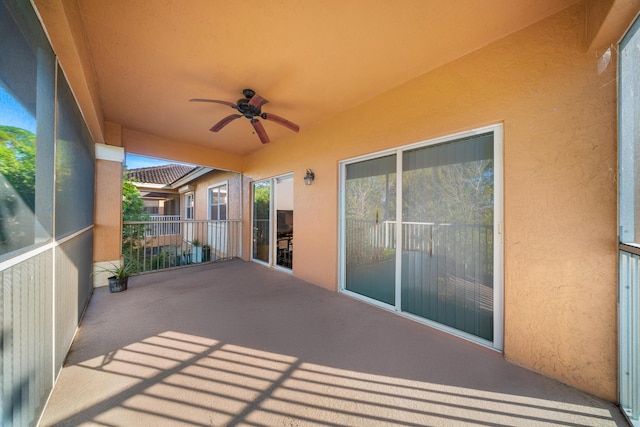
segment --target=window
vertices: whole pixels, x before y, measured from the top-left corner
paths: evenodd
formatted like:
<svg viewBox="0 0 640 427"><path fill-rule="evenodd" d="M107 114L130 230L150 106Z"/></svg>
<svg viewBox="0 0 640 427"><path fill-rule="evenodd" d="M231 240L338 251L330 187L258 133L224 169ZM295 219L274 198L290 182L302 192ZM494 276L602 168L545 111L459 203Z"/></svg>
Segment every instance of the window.
<svg viewBox="0 0 640 427"><path fill-rule="evenodd" d="M184 195L184 207L185 205L184 218L186 220L193 220L194 218L194 194L193 192L189 192Z"/></svg>
<svg viewBox="0 0 640 427"><path fill-rule="evenodd" d="M619 114L619 229L620 235L618 300L619 304L618 346L619 356L619 398L620 406L634 427L640 426L640 372L639 359L640 335L638 327L640 300L640 282L638 274L640 268L640 218L635 218L640 211L640 77L638 71L640 67L640 20L636 20L620 43L619 50L618 88Z"/></svg>
<svg viewBox="0 0 640 427"><path fill-rule="evenodd" d="M619 108L620 116L619 133L620 145L619 149L620 157L620 242L630 244L640 245L640 227L636 224L640 219L635 217L640 211L640 177L638 159L640 152L640 79L640 52L637 47L640 43L640 21L636 21L620 44L619 81Z"/></svg>
<svg viewBox="0 0 640 427"><path fill-rule="evenodd" d="M56 109L56 161L55 165L56 175L55 204L56 208L55 223L56 237L61 238L93 224L94 214L94 193L95 157L93 141L75 101L73 94L63 75L62 70L58 67Z"/></svg>
<svg viewBox="0 0 640 427"><path fill-rule="evenodd" d="M227 195L227 184L224 184L213 187L209 189L209 220L227 220L227 208L228 204Z"/></svg>
<svg viewBox="0 0 640 427"><path fill-rule="evenodd" d="M0 259L7 259L11 256L50 241L53 229L54 137L54 114L55 58L46 37L32 11L29 2L1 1L0 6L0 38L2 45L0 72Z"/></svg>
<svg viewBox="0 0 640 427"><path fill-rule="evenodd" d="M79 313L83 312L92 289L94 184L95 166L94 144L61 68L56 66L56 59L31 3L23 0L0 0L0 153L0 273L4 280L0 292L0 372L0 418L3 425L36 425L52 388L55 377L61 367L77 326Z"/></svg>

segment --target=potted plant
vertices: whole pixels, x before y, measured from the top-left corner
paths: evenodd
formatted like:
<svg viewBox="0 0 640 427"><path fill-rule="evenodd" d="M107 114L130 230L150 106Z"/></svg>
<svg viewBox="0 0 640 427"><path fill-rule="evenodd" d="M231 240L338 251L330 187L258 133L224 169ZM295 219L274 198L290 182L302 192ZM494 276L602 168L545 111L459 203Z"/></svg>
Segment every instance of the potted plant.
<svg viewBox="0 0 640 427"><path fill-rule="evenodd" d="M198 263L202 262L202 244L198 239L194 239L192 242L193 249L192 252L192 263Z"/></svg>
<svg viewBox="0 0 640 427"><path fill-rule="evenodd" d="M205 244L202 248L203 254L203 262L207 262L211 260L211 248L209 245Z"/></svg>
<svg viewBox="0 0 640 427"><path fill-rule="evenodd" d="M109 289L111 293L121 292L127 290L128 284L128 279L133 271L133 266L130 262L128 263L122 262L118 265L113 263L112 262L110 267L103 267L95 273L108 273L111 275L107 278L109 285Z"/></svg>

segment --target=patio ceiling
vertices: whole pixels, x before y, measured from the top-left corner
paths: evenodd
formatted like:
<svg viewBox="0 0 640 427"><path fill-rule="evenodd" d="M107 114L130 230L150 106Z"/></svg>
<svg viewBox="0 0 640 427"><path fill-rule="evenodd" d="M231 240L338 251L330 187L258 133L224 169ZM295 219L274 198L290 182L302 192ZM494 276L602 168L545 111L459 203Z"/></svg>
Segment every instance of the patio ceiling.
<svg viewBox="0 0 640 427"><path fill-rule="evenodd" d="M67 2L34 0L50 34L58 31L60 25L73 27L75 47L65 48L63 38L53 34L54 47L65 63L64 57L86 57L84 71L93 68L95 83L84 77L88 92L95 92L92 104L98 126L103 127L100 117L133 131L241 155L257 150L262 146L249 123L243 119L234 121L217 134L209 131L212 124L235 111L224 105L188 102L192 98L211 98L236 102L244 88L251 88L270 101L263 109L301 125L301 132L394 87L568 7L578 0L421 0L379 1L364 0L286 1L254 2L206 0L159 1L155 0L74 0ZM265 127L273 142L293 135L292 131L267 121ZM82 90L75 89L81 105L92 103L83 101ZM59 24L61 7L69 24ZM72 80L75 71L67 64L65 71ZM417 108L428 99L414 99Z"/></svg>

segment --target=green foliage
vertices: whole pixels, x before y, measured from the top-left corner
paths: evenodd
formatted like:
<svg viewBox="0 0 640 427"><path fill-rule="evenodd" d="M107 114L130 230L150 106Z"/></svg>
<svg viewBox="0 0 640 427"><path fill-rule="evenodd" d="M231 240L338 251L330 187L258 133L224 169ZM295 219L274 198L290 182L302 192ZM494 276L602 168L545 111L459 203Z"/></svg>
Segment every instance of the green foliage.
<svg viewBox="0 0 640 427"><path fill-rule="evenodd" d="M254 218L259 219L268 219L270 210L270 185L268 181L266 182L260 182L255 184L254 189Z"/></svg>
<svg viewBox="0 0 640 427"><path fill-rule="evenodd" d="M36 136L31 132L23 129L10 126L0 126L0 172L28 207L33 211L35 208L35 177L36 155Z"/></svg>
<svg viewBox="0 0 640 427"><path fill-rule="evenodd" d="M131 269L136 272L144 271L144 266L140 264L136 255L141 247L143 243L150 226L146 224L133 224L123 226L122 247L122 252L126 263L131 265ZM123 177L122 194L123 195L122 208L123 221L148 221L150 218L148 213L144 211L144 203L137 187L126 176Z"/></svg>
<svg viewBox="0 0 640 427"><path fill-rule="evenodd" d="M129 276L136 271L134 264L130 262L125 261L118 265L114 263L110 263L110 267L103 267L96 270L95 273L106 273L110 274L110 277L115 277L118 279L122 279Z"/></svg>
<svg viewBox="0 0 640 427"><path fill-rule="evenodd" d="M346 191L346 210L347 218L373 222L377 224L381 222L395 220L396 200L396 173L373 176L347 180Z"/></svg>
<svg viewBox="0 0 640 427"><path fill-rule="evenodd" d="M403 175L403 217L405 221L437 223L477 224L493 225L493 165L491 160L477 160L468 162L443 165L407 171Z"/></svg>
<svg viewBox="0 0 640 427"><path fill-rule="evenodd" d="M254 256L260 259L266 259L267 255L265 255L268 248L269 236L270 199L270 181L256 182L254 186L253 203L254 229L253 228L254 250Z"/></svg>
<svg viewBox="0 0 640 427"><path fill-rule="evenodd" d="M33 244L34 238L35 184L35 169L36 137L33 133L23 129L10 126L0 126L0 255Z"/></svg>
<svg viewBox="0 0 640 427"><path fill-rule="evenodd" d="M139 191L132 181L125 176L123 179L122 193L123 197L122 208L123 220L128 221L149 220L149 215L144 210L144 201L143 201Z"/></svg>

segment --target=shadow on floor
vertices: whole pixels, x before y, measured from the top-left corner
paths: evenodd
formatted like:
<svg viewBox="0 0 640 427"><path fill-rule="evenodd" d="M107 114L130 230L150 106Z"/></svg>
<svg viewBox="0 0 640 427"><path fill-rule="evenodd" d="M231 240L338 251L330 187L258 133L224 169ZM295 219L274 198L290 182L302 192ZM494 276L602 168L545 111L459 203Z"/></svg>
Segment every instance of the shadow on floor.
<svg viewBox="0 0 640 427"><path fill-rule="evenodd" d="M500 354L333 292L308 284L291 276L254 264L237 260L131 278L128 291L112 295L102 288L95 292L40 425L168 426L191 425L299 425L362 426L385 425L590 426L627 425L617 407L557 382L506 362Z"/></svg>

